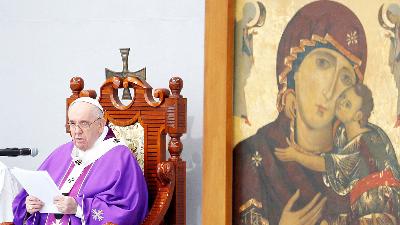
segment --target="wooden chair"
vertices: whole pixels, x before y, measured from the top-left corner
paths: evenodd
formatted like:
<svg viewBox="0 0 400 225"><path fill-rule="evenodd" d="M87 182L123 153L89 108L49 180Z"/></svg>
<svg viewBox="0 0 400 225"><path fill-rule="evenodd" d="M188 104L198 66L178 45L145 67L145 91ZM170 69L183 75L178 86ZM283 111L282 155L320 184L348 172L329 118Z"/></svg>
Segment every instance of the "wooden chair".
<svg viewBox="0 0 400 225"><path fill-rule="evenodd" d="M185 224L186 216L186 162L182 160L181 155L183 146L181 142L180 138L186 131L187 124L186 123L186 99L180 95L183 85L182 79L178 77L170 78L169 85L170 90L166 89L156 89L153 94L152 88L144 79L137 76L109 76L100 88L100 92L99 101L105 112L105 119L114 126L127 127L132 125L138 122L143 127L144 133L144 174L148 186L149 196L149 212L142 224ZM71 102L80 97L88 97L97 98L96 92L92 90L84 90L84 82L82 78L75 77L70 80L70 87L72 91L72 95L66 100L66 105L67 111ZM118 96L118 89L129 88L134 89L134 96L132 102L128 105L123 105ZM166 133L170 136L168 147L170 157L166 160ZM139 73L143 75L146 70L141 70L133 73ZM66 122L67 133L69 128Z"/></svg>
<svg viewBox="0 0 400 225"><path fill-rule="evenodd" d="M186 99L180 95L183 85L182 79L175 77L171 78L169 82L170 91L167 89L155 89L153 98L152 88L146 81L136 77L119 77L115 76L107 79L100 88L100 94L99 101L105 112L105 119L110 123L116 126L126 127L139 122L144 129L144 174L148 185L149 195L149 212L143 224L185 224L186 216L186 162L181 159L182 145L180 138L186 131ZM72 91L72 95L67 99L67 110L70 103L79 97L89 97L96 98L96 91L88 90L84 90L84 82L82 78L78 77L73 77L70 82L70 87ZM118 96L118 88L133 88L134 92L134 97L131 103L127 106L123 105ZM166 159L166 133L170 136L168 147L170 158ZM68 127L66 123L67 132L69 132ZM157 102L154 98L158 98Z"/></svg>
<svg viewBox="0 0 400 225"><path fill-rule="evenodd" d="M181 155L183 147L180 138L186 131L187 124L186 105L186 99L180 95L183 85L182 78L174 77L169 80L169 89L156 89L153 94L152 88L145 80L145 69L134 72L128 72L127 57L130 49L121 49L124 66L123 72L115 73L106 69L107 78L100 88L99 101L105 112L105 118L109 125L120 128L127 127L137 124L141 125L143 133L143 154L142 159L144 175L148 186L149 196L149 212L142 224L148 225L171 224L186 224L186 162L182 160ZM97 97L96 91L90 90L84 90L84 80L79 77L73 77L70 81L70 87L73 95L66 99L66 108L67 112L71 102L80 97ZM124 106L118 96L118 89L133 89L134 97L130 104ZM66 130L69 134L68 119L66 115ZM167 133L171 137L167 146L166 139ZM166 160L166 148L171 156ZM12 225L12 223L0 223L0 225ZM111 225L110 221L104 221Z"/></svg>

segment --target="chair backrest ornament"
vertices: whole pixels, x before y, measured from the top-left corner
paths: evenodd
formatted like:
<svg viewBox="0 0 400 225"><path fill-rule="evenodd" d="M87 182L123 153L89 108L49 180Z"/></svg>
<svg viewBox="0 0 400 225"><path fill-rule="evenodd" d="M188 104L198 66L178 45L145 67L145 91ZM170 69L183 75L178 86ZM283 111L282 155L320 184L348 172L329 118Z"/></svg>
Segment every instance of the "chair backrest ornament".
<svg viewBox="0 0 400 225"><path fill-rule="evenodd" d="M134 155L138 162L143 172L144 170L144 129L139 122L134 123L133 125L125 126L117 126L110 122L108 125L112 130L115 136L118 140L122 141L130 148L133 155Z"/></svg>

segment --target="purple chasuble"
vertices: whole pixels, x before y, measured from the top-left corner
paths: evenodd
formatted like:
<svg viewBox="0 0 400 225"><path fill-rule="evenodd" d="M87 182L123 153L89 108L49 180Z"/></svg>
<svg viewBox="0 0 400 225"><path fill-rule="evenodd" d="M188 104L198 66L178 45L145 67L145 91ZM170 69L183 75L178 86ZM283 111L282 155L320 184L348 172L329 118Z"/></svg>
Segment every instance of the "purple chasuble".
<svg viewBox="0 0 400 225"><path fill-rule="evenodd" d="M75 198L76 198L77 195L86 177L91 168L92 164L90 164L86 166L77 180L74 184L71 190L68 195L69 196ZM62 215L62 218L57 223L56 216L53 214L48 214L48 216L46 220L46 225L54 225L52 224L59 225L68 225L70 221L70 215L66 214ZM75 166L75 164L71 162L68 171L64 176L59 186L59 188L63 186L66 180L71 173Z"/></svg>
<svg viewBox="0 0 400 225"><path fill-rule="evenodd" d="M125 225L140 224L146 216L148 199L147 186L142 172L136 160L126 146L118 145L107 152L93 163L85 168L86 174L80 177L72 189L70 195L74 197L76 201L83 211L83 218L81 219L72 214L67 217L72 225L82 224L83 220L85 224L93 225L102 224L109 222L120 225ZM73 148L73 143L69 142L56 149L43 163L38 170L46 170L58 186L61 187L72 163L71 152ZM38 212L28 216L26 209L25 200L28 194L23 189L14 200L13 204L14 222L15 225L23 225L25 220L27 225L45 225L48 214Z"/></svg>

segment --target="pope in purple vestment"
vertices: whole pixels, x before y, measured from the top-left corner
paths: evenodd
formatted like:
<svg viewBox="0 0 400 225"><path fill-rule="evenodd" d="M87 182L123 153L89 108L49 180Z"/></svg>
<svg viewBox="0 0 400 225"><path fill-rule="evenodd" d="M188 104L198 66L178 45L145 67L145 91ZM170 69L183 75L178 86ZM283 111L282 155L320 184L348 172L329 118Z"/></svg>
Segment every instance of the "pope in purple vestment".
<svg viewBox="0 0 400 225"><path fill-rule="evenodd" d="M145 217L147 210L147 188L142 171L128 148L122 145L117 145L89 166L91 167L75 199L79 205L83 210L84 215L82 219L87 224L103 224L107 222L112 222L119 225L130 224L139 224ZM39 170L47 170L57 185L59 184L69 168L72 164L71 152L73 148L73 143L69 142L56 149L45 161L39 168ZM45 224L48 214L36 213L33 215L28 215L25 207L25 199L27 194L24 189L15 199L13 203L14 221L14 225L22 225L25 218L27 219L27 224ZM71 214L70 218L71 224L82 224L81 219Z"/></svg>
<svg viewBox="0 0 400 225"><path fill-rule="evenodd" d="M105 127L101 135L95 137L95 142L89 145L88 149L82 150L85 142L85 134L96 121L85 124L85 118L70 121L71 132L73 140L59 147L51 153L38 170L46 170L64 195L74 202L73 213L55 214L41 213L37 211L31 214L32 206L27 207L27 199L28 193L24 190L19 193L13 202L14 224L19 225L26 224L31 225L54 224L58 225L70 224L74 225L81 224L103 224L110 222L120 225L140 224L145 218L148 208L148 195L146 182L141 169L128 147L121 143L117 139L111 138L104 140L108 129ZM90 104L98 105L88 100Z"/></svg>

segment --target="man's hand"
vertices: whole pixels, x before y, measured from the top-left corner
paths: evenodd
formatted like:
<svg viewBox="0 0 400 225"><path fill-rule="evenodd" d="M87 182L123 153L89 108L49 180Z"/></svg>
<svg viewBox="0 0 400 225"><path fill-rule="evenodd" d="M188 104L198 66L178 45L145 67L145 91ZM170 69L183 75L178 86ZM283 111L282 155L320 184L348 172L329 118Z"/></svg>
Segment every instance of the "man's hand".
<svg viewBox="0 0 400 225"><path fill-rule="evenodd" d="M30 214L32 214L40 210L44 205L44 203L42 201L37 198L33 196L28 195L25 202L27 211Z"/></svg>
<svg viewBox="0 0 400 225"><path fill-rule="evenodd" d="M321 199L319 193L303 208L297 211L290 211L296 201L300 197L300 192L298 189L295 194L290 198L288 202L285 206L282 213L280 220L279 225L315 225L320 218L322 210L326 202L326 197Z"/></svg>
<svg viewBox="0 0 400 225"><path fill-rule="evenodd" d="M60 195L55 197L53 202L56 206L59 212L63 214L75 214L77 209L77 204L74 198L68 196L64 196Z"/></svg>

